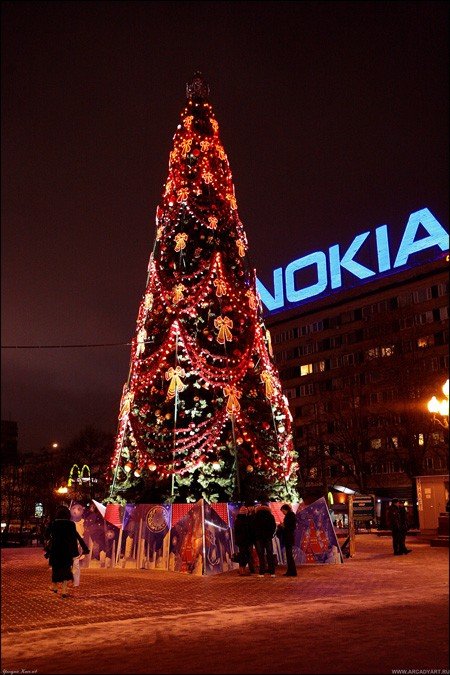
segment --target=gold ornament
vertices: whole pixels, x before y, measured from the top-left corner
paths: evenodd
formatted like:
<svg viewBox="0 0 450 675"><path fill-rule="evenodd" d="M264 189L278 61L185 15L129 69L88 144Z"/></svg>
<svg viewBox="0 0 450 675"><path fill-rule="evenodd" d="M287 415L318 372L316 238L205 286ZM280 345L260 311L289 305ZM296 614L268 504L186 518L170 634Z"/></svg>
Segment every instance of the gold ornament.
<svg viewBox="0 0 450 675"><path fill-rule="evenodd" d="M240 404L238 400L241 396L241 392L238 391L234 385L224 387L224 395L228 397L226 408L226 410L229 415L233 415L240 410Z"/></svg>
<svg viewBox="0 0 450 675"><path fill-rule="evenodd" d="M165 191L164 196L168 195L170 192L172 188L172 181L170 180L168 180L165 187Z"/></svg>
<svg viewBox="0 0 450 675"><path fill-rule="evenodd" d="M184 119L183 123L186 129L190 130L193 118L193 116L189 116Z"/></svg>
<svg viewBox="0 0 450 675"><path fill-rule="evenodd" d="M216 296L218 297L222 297L227 294L227 287L226 283L224 279L220 277L214 280L213 283L216 288Z"/></svg>
<svg viewBox="0 0 450 675"><path fill-rule="evenodd" d="M201 141L200 144L201 150L202 152L206 152L209 148L210 147L210 143L207 141Z"/></svg>
<svg viewBox="0 0 450 675"><path fill-rule="evenodd" d="M206 183L204 184L208 184L212 183L213 177L212 173L208 172L207 172L203 174L203 181Z"/></svg>
<svg viewBox="0 0 450 675"><path fill-rule="evenodd" d="M225 344L225 341L232 341L232 334L230 330L233 326L233 321L228 317L217 317L214 321L214 325L219 331L218 335L216 339L219 344Z"/></svg>
<svg viewBox="0 0 450 675"><path fill-rule="evenodd" d="M208 219L209 224L212 229L216 229L217 228L218 220L216 217L212 216L211 215Z"/></svg>
<svg viewBox="0 0 450 675"><path fill-rule="evenodd" d="M265 393L266 397L270 399L272 396L274 392L273 379L271 374L268 370L264 370L261 374L261 381L265 383Z"/></svg>
<svg viewBox="0 0 450 675"><path fill-rule="evenodd" d="M225 160L226 159L226 155L222 146L218 145L220 146L217 146L217 150L219 157L221 160Z"/></svg>
<svg viewBox="0 0 450 675"><path fill-rule="evenodd" d="M154 300L153 293L149 292L145 294L144 301L144 307L146 311L151 311L153 304L153 298Z"/></svg>
<svg viewBox="0 0 450 675"><path fill-rule="evenodd" d="M230 203L230 205L231 209L236 210L237 208L237 202L235 196L232 194L228 194L227 193L226 198Z"/></svg>
<svg viewBox="0 0 450 675"><path fill-rule="evenodd" d="M184 285L180 283L175 286L172 290L173 294L173 298L172 299L174 304L176 304L180 301L183 300L183 294L186 289Z"/></svg>
<svg viewBox="0 0 450 675"><path fill-rule="evenodd" d="M165 374L165 379L170 381L170 382L167 394L167 398L169 399L174 397L177 391L183 391L187 386L182 382L181 377L185 377L185 371L179 365L175 369L171 367Z"/></svg>
<svg viewBox="0 0 450 675"><path fill-rule="evenodd" d="M244 257L245 255L245 250L246 250L244 241L242 239L238 239L236 242L236 245L238 249L238 253L240 257Z"/></svg>
<svg viewBox="0 0 450 675"><path fill-rule="evenodd" d="M186 246L186 242L189 236L185 233L178 233L175 237L176 246L175 247L175 252L179 252L185 248Z"/></svg>
<svg viewBox="0 0 450 675"><path fill-rule="evenodd" d="M253 310L257 308L257 303L256 299L255 294L252 290L248 290L246 293L247 298L248 296L249 302L249 308Z"/></svg>
<svg viewBox="0 0 450 675"><path fill-rule="evenodd" d="M183 158L185 158L188 152L190 152L192 143L192 139L183 139L181 142L181 153Z"/></svg>
<svg viewBox="0 0 450 675"><path fill-rule="evenodd" d="M136 357L140 358L140 355L144 353L145 349L145 341L147 338L147 333L145 327L140 327L142 328L138 331L137 338L137 342Z"/></svg>
<svg viewBox="0 0 450 675"><path fill-rule="evenodd" d="M215 133L215 135L218 131L219 126L217 122L217 121L212 118L210 118L210 121L212 126Z"/></svg>
<svg viewBox="0 0 450 675"><path fill-rule="evenodd" d="M119 419L121 420L129 414L134 397L134 393L130 391L126 391L126 385L125 385L120 408Z"/></svg>
<svg viewBox="0 0 450 675"><path fill-rule="evenodd" d="M163 231L163 226L159 226L157 229L156 235L156 239L158 242L161 238Z"/></svg>
<svg viewBox="0 0 450 675"><path fill-rule="evenodd" d="M180 203L187 200L189 193L188 187L184 187L177 191L177 202Z"/></svg>

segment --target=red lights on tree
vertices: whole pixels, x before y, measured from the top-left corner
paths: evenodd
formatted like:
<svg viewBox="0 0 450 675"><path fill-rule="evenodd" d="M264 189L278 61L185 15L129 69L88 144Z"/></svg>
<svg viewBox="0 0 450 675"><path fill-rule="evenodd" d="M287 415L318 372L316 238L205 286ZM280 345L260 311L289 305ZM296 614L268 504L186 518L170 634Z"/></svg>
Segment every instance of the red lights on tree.
<svg viewBox="0 0 450 675"><path fill-rule="evenodd" d="M187 86L188 100L175 134L173 148L169 156L169 174L156 215L156 237L148 268L147 285L139 308L135 337L132 344L130 373L122 395L117 438L112 464L115 468L110 497L158 499L196 500L204 495L215 502L258 497L262 490L273 498L294 501L297 466L293 449L289 408L283 395L271 352L270 335L264 325L254 270L249 266L247 239L237 211L237 202L228 160L219 138L219 127L208 99L209 86L198 73Z"/></svg>

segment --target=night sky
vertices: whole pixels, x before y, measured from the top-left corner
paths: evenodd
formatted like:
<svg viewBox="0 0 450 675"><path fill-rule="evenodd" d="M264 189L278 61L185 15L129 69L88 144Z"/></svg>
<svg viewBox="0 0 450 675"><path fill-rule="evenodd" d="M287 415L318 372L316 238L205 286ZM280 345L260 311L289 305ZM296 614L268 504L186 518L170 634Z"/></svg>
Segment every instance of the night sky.
<svg viewBox="0 0 450 675"><path fill-rule="evenodd" d="M445 227L448 223L448 14L446 2L3 2L2 14L2 345L70 345L127 343L132 336L155 234L155 213L167 175L169 150L185 99L185 84L199 68L210 83L212 101L233 175L240 216L247 233L251 260L261 281L271 288L271 271L303 255L339 242L348 245L356 234L383 224L401 230L412 212L426 206ZM130 346L46 349L2 349L2 417L19 423L19 449L33 451L54 441L67 443L88 424L115 433L122 387L128 375Z"/></svg>

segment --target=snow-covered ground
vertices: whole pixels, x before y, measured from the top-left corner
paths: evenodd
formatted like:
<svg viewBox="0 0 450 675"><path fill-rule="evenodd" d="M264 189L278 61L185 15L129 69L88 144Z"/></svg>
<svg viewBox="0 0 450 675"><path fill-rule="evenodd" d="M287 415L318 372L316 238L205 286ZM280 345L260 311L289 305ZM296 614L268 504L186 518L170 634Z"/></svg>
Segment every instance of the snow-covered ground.
<svg viewBox="0 0 450 675"><path fill-rule="evenodd" d="M447 672L448 664L448 548L434 548L411 537L407 542L413 553L399 557L392 556L390 538L366 534L357 536L355 557L340 565L302 566L297 578L282 578L283 568L277 569L277 578L239 577L236 571L212 577L195 577L167 571L124 569L83 569L80 586L68 600L50 592L50 571L40 549L2 549L2 672L73 673L245 674L260 673L390 673L395 669Z"/></svg>

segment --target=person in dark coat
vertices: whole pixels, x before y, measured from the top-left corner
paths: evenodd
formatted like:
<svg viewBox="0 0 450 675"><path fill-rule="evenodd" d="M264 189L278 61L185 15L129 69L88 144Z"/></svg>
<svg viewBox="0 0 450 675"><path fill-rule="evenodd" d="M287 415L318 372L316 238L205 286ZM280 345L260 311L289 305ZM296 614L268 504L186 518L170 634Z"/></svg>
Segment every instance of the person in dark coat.
<svg viewBox="0 0 450 675"><path fill-rule="evenodd" d="M76 529L75 523L70 520L71 515L68 506L60 506L57 511L55 518L47 530L47 539L49 543L47 546L47 554L52 571L52 591L58 593L58 584L62 583L62 598L68 597L67 588L67 581L73 581L72 567L73 559L79 555L78 546L79 542L84 553L88 554L89 550L83 539L78 533Z"/></svg>
<svg viewBox="0 0 450 675"><path fill-rule="evenodd" d="M245 506L241 506L240 508L234 524L234 540L239 550L238 554L239 558L239 575L243 576L247 574L246 569L248 564L249 574L254 572L252 553L252 547L250 517L248 508Z"/></svg>
<svg viewBox="0 0 450 675"><path fill-rule="evenodd" d="M406 549L405 540L408 527L407 522L406 510L403 504L400 504L399 499L395 498L394 497L388 510L388 523L392 533L393 547L394 555L402 555L411 552L411 549Z"/></svg>
<svg viewBox="0 0 450 675"><path fill-rule="evenodd" d="M284 515L284 519L282 525L282 539L285 547L287 566L287 570L284 576L295 577L297 576L297 571L293 553L293 548L295 541L295 531L297 523L295 514L289 504L283 504L280 510Z"/></svg>
<svg viewBox="0 0 450 675"><path fill-rule="evenodd" d="M275 561L273 553L273 543L272 541L276 531L276 521L270 509L268 502L264 502L256 507L253 521L253 525L255 540L255 544L259 561L259 577L263 577L266 571L266 558L267 560L267 570L269 575L275 578Z"/></svg>

